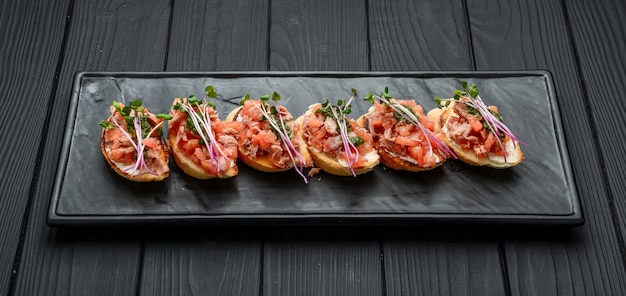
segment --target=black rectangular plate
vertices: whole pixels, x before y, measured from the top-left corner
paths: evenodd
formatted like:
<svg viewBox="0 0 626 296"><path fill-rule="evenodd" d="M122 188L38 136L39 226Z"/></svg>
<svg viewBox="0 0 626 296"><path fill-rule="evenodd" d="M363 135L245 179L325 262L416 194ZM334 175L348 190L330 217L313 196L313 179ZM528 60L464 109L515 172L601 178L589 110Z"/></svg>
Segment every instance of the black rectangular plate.
<svg viewBox="0 0 626 296"><path fill-rule="evenodd" d="M48 224L53 225L187 224L396 224L457 223L582 225L583 218L571 171L555 94L549 73L544 71L508 72L411 72L391 73L369 72L325 72L183 73L166 72L150 73L100 73L85 72L77 73L66 126L64 142L49 211ZM276 91L282 95L282 103L296 116L303 113L309 104L328 98L332 101L350 98L350 88L356 88L362 97L369 92L380 93L386 86L394 97L414 99L427 110L435 108L434 96L450 97L455 89L460 88L460 80L476 83L486 104L497 105L508 126L524 143L525 160L518 166L503 170L475 167L453 160L432 171L416 173L393 171L381 165L369 173L355 177L340 177L322 173L311 178L308 185L293 171L278 173L262 173L240 164L240 174L234 178L222 180L197 180L184 174L170 160L171 174L164 182L134 183L121 178L110 169L101 154L99 145L101 129L97 122L108 117L108 108L114 99L125 103L138 98L155 113L168 113L174 97L203 94L205 86L213 84L219 95L215 102L221 118L237 106L241 97L248 93L254 98ZM360 99L354 101L351 116L357 117L366 112L370 104Z"/></svg>

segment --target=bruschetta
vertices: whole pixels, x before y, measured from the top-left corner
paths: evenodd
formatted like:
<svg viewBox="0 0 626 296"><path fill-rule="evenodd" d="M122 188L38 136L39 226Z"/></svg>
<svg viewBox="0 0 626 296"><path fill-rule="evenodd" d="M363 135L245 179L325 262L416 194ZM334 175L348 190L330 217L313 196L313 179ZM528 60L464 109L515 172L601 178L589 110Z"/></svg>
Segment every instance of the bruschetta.
<svg viewBox="0 0 626 296"><path fill-rule="evenodd" d="M303 172L304 168L312 166L312 160L305 143L298 135L300 128L293 119L292 115L284 106L277 104L281 96L275 92L271 96L266 95L257 100L252 100L248 94L241 100L241 106L231 111L225 121L241 123L242 127L238 140L239 159L244 163L253 168L265 172L277 172L284 171L294 168L305 182L309 182Z"/></svg>
<svg viewBox="0 0 626 296"><path fill-rule="evenodd" d="M110 115L106 120L98 122L102 126L101 141L101 151L109 166L119 175L129 180L138 182L161 181L169 176L169 151L162 138L162 127L164 120L170 117L166 114L154 114L144 107L141 100L134 100L127 106L114 100L109 109Z"/></svg>
<svg viewBox="0 0 626 296"><path fill-rule="evenodd" d="M379 162L379 156L373 145L373 138L366 129L359 127L354 119L347 117L351 110L350 104L355 95L345 103L341 100L334 106L327 99L322 103L311 104L305 113L296 120L302 124L301 135L307 145L315 166L330 174L342 176L356 176L372 170Z"/></svg>
<svg viewBox="0 0 626 296"><path fill-rule="evenodd" d="M471 165L478 166L486 166L499 169L509 168L521 163L524 158L524 154L520 148L520 144L526 145L516 137L505 124L496 106L486 106L479 95L475 84L468 85L466 81L461 81L463 89L456 90L453 98L448 99L434 98L439 107L428 112L428 117L435 122L435 129L445 135L444 142L455 152L459 159Z"/></svg>
<svg viewBox="0 0 626 296"><path fill-rule="evenodd" d="M242 125L235 122L224 122L220 120L213 104L207 101L206 97L214 98L216 94L212 86L205 88L206 96L202 101L194 96L179 98L174 99L171 112L172 119L168 121L168 132L173 157L176 163L186 174L198 179L229 178L238 175L237 157L238 153L238 135Z"/></svg>
<svg viewBox="0 0 626 296"><path fill-rule="evenodd" d="M380 96L371 94L366 99L373 105L366 114L360 117L357 122L361 126L367 128L373 137L374 145L381 158L381 163L390 168L396 170L415 171L413 172L430 170L443 164L450 157L456 157L452 151L443 143L443 135L434 132L434 123L424 113L423 107L412 100L399 100L388 95L388 88Z"/></svg>

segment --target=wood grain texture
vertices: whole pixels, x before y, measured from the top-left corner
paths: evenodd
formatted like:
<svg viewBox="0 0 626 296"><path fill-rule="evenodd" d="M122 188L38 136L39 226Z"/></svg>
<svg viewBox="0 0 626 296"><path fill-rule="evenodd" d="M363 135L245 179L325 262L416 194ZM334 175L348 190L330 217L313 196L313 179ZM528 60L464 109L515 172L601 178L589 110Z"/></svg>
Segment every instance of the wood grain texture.
<svg viewBox="0 0 626 296"><path fill-rule="evenodd" d="M257 295L260 287L260 279L261 241L257 236L248 231L208 231L212 235L206 235L206 230L195 229L187 231L164 231L154 232L148 236L145 248L141 282L141 295Z"/></svg>
<svg viewBox="0 0 626 296"><path fill-rule="evenodd" d="M609 188L609 198L615 206L615 212L614 217L618 220L622 240L626 240L626 172L626 163L622 160L626 151L626 127L622 123L626 122L626 100L622 99L626 91L626 25L623 20L626 15L626 3L622 1L613 1L605 0L592 3L585 1L569 1L565 2L572 30L572 35L576 49L590 109L599 141L598 145L602 153L602 158L606 171L606 177ZM622 262L626 265L626 250L622 249Z"/></svg>
<svg viewBox="0 0 626 296"><path fill-rule="evenodd" d="M498 233L478 240L481 231L468 229L466 234L444 229L438 232L409 229L397 229L383 236L383 247L386 287L386 295L502 295L506 293L500 262L498 241L500 237ZM403 71L472 70L473 66L468 32L463 4L459 1L369 1L369 24L371 55L371 71Z"/></svg>
<svg viewBox="0 0 626 296"><path fill-rule="evenodd" d="M52 229L43 237L35 238L31 235L26 238L24 255L14 295L132 295L136 288L137 273L140 260L141 244L136 242L136 238L140 233L124 232L117 230L84 230Z"/></svg>
<svg viewBox="0 0 626 296"><path fill-rule="evenodd" d="M589 258L588 249L593 247L586 242L585 234L557 231L539 231L526 234L516 234L509 237L506 244L507 258L512 295L619 295L621 294L602 289L593 283L602 280L602 274L589 272L597 269L596 262L590 261L595 258Z"/></svg>
<svg viewBox="0 0 626 296"><path fill-rule="evenodd" d="M361 230L341 231L326 229L307 228L302 230L286 230L279 233L266 233L266 239L264 247L264 265L262 295L314 295L325 296L340 295L344 296L353 295L365 296L370 295L381 295L383 289L379 251L379 243L374 231Z"/></svg>
<svg viewBox="0 0 626 296"><path fill-rule="evenodd" d="M77 70L156 71L163 69L168 28L169 1L136 2L132 1L75 1L63 60L63 66L59 75L58 88L54 96L54 105L49 116L49 135L46 139L46 148L40 160L41 167L25 238L20 269L16 282L15 295L44 295L49 294L72 295L132 295L136 291L141 249L140 233L129 230L93 230L93 235L86 231L50 228L46 224L47 211L62 142L62 134L65 124L74 75Z"/></svg>
<svg viewBox="0 0 626 296"><path fill-rule="evenodd" d="M493 235L482 235L473 230L461 231L444 230L444 231L413 230L413 236L399 232L395 235L386 235L384 242L384 263L387 287L387 295L506 295L506 289L503 279L503 272L500 261L498 244L494 242Z"/></svg>
<svg viewBox="0 0 626 296"><path fill-rule="evenodd" d="M0 169L0 191L2 195L0 202L0 294L8 295L11 279L17 273L13 266L21 235L23 218L29 207L29 198L33 176L36 172L36 160L40 146L40 137L46 125L44 120L30 120L37 118L44 118L47 112L51 89L55 81L55 72L61 47L69 1L48 2L34 1L0 1L0 67L0 92L3 98L0 110L5 115L0 117L0 135L3 143L0 147L0 154L2 158ZM15 102L20 106L28 108L20 108L8 102Z"/></svg>
<svg viewBox="0 0 626 296"><path fill-rule="evenodd" d="M370 0L368 10L371 62L371 71L414 71L461 70L471 70L473 66L469 42L468 30L466 25L465 10L462 2L450 0L404 1Z"/></svg>
<svg viewBox="0 0 626 296"><path fill-rule="evenodd" d="M564 15L560 1L501 1L497 2L472 0L468 4L477 68L478 70L521 69L548 69L553 76L564 128L569 132L565 134L567 145L572 161L572 166L586 221L584 227L568 230L561 229L538 231L536 235L526 236L512 232L507 236L506 251L512 295L548 295L565 294L588 295L616 295L625 290L623 279L626 278L606 191L602 177L600 161L592 152L598 148L593 140L593 130L587 120L585 95L581 86L576 61L567 29L568 25ZM558 240L543 240L552 237Z"/></svg>
<svg viewBox="0 0 626 296"><path fill-rule="evenodd" d="M334 70L347 71L368 70L366 11L365 0L332 1L334 0L310 1L272 0L271 5L270 51L269 70L292 71L330 71Z"/></svg>
<svg viewBox="0 0 626 296"><path fill-rule="evenodd" d="M174 2L167 71L259 71L267 69L269 0L241 1L222 1L214 0L210 1L178 0Z"/></svg>

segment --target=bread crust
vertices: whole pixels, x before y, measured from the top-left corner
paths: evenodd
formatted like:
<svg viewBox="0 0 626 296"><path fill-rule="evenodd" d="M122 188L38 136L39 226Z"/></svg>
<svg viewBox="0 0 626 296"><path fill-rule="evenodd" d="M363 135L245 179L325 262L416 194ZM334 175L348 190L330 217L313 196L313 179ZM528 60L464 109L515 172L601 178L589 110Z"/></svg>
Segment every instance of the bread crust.
<svg viewBox="0 0 626 296"><path fill-rule="evenodd" d="M384 165L392 169L396 170L400 170L414 172L418 172L431 170L440 166L444 164L446 158L438 152L434 152L441 158L445 160L440 162L435 163L435 165L427 167L423 167L418 164L407 161L390 152L386 149L380 145L380 141L376 141L375 138L374 145L380 156L380 162ZM369 116L375 111L375 107L373 106L369 108L367 113L361 116L357 120L357 124L360 126L369 130L368 125ZM374 134L373 131L370 130L370 133Z"/></svg>
<svg viewBox="0 0 626 296"><path fill-rule="evenodd" d="M124 171L123 166L128 166L116 162L111 159L109 154L110 150L107 146L105 139L105 134L106 130L104 127L101 132L101 136L100 143L101 151L105 159L110 167L119 175L131 181L138 182L143 182L162 181L169 176L169 167L161 173L156 175L145 172L138 175L132 175L128 172ZM168 166L169 164L169 154L168 147L163 140L159 138L161 145L162 149L158 151L158 158ZM106 120L111 123L112 116L108 116L110 117Z"/></svg>
<svg viewBox="0 0 626 296"><path fill-rule="evenodd" d="M507 141L502 143L506 146L513 147L508 151L507 162L496 160L498 159L487 157L478 157L473 150L467 149L463 149L457 142L452 139L443 127L447 121L454 113L453 107L457 103L453 102L448 106L441 109L437 108L429 111L427 115L431 120L435 122L435 129L445 135L444 141L455 153L458 159L468 164L475 166L485 166L498 169L504 169L512 167L522 162L524 158L524 155L520 147L519 143L515 142L508 136Z"/></svg>
<svg viewBox="0 0 626 296"><path fill-rule="evenodd" d="M242 144L244 139L239 139L238 150L238 158L247 165L257 170L264 172L280 172L292 169L292 166L282 167L276 167L270 160L270 156L265 156L256 158L252 158L247 155L246 147ZM306 144L297 132L296 136L298 143L298 151L305 161L302 167L310 167L313 163ZM233 122L237 120L237 117L243 107L239 106L231 111L224 120L228 122ZM295 122L297 126L299 124Z"/></svg>
<svg viewBox="0 0 626 296"><path fill-rule="evenodd" d="M336 157L330 154L316 149L309 145L308 150L313 160L315 166L330 174L341 176L353 176L352 171L349 167L343 166ZM363 174L372 170L377 166L381 158L377 156L375 161L366 162L363 167L357 168L353 168L355 175ZM314 104L308 107L310 108L305 113L296 119L302 127L299 132L301 139L305 139L305 134L304 120L306 116L315 116L312 112L312 108L318 104Z"/></svg>

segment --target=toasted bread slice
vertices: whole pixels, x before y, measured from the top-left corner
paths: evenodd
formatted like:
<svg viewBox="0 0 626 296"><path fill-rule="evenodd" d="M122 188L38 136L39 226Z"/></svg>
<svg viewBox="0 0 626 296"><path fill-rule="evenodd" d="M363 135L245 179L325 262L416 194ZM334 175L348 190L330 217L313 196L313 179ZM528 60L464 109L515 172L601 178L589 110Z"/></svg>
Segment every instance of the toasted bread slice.
<svg viewBox="0 0 626 296"><path fill-rule="evenodd" d="M170 114L174 117L168 122L169 140L171 146L172 154L176 164L188 175L198 179L226 178L235 177L238 173L238 168L236 163L237 157L237 133L238 131L236 127L224 127L225 123L220 121L212 107L207 107L212 115L210 120L213 131L213 137L217 140L210 145L218 145L219 151L213 155L213 160L208 154L208 147L199 144L190 145L190 141L198 141L202 139L187 127L187 118L188 114L179 110L172 110ZM183 102L187 102L187 98L180 99L178 98L173 101L173 105ZM219 125L221 134L217 134L215 127ZM191 147L188 153L182 150L187 147ZM197 153L192 153L195 149L199 149ZM201 105L203 109L206 106ZM205 138L209 137L205 134Z"/></svg>
<svg viewBox="0 0 626 296"><path fill-rule="evenodd" d="M144 147L145 168L141 165L135 170L136 159L137 150L132 147L128 138L120 132L120 128L125 128L126 123L121 123L121 119L117 118L116 122L122 125L102 129L100 144L102 153L109 166L119 175L129 180L136 182L142 182L161 181L169 176L169 154L168 147L160 136L155 131L149 138L154 140L154 148ZM149 114L151 128L161 123L162 119L154 117L146 108L146 114ZM113 106L110 110L112 115L105 121L112 124L114 116L120 116ZM125 129L126 135L132 135Z"/></svg>
<svg viewBox="0 0 626 296"><path fill-rule="evenodd" d="M459 116L454 113L453 107L457 103L453 102L448 106L440 109L436 108L428 112L427 116L435 123L435 129L445 135L444 141L455 153L458 159L471 165L478 166L485 166L499 169L503 169L511 167L521 163L524 158L524 155L518 143L507 137L503 144L505 148L506 158L506 162L503 156L490 153L485 157L479 157L470 149L464 149L455 141L449 136L448 122L452 116Z"/></svg>
<svg viewBox="0 0 626 296"><path fill-rule="evenodd" d="M384 141L384 135L381 133L376 133L375 129L369 124L369 118L375 113L375 107L373 106L369 108L368 112L357 119L357 124L362 127L368 129L374 137L374 146L380 156L380 162L391 169L415 172L426 171L431 170L444 164L446 160L446 157L442 155L442 153L436 149L433 149L433 153L439 161L434 162L432 165L420 165L418 161L407 155L401 156L389 150L386 146L381 143ZM390 129L393 130L395 126Z"/></svg>
<svg viewBox="0 0 626 296"><path fill-rule="evenodd" d="M249 152L249 148L246 144L246 140L242 134L238 142L238 158L247 165L257 170L265 172L277 172L286 171L293 168L293 164L281 166L274 164L270 155L266 155L257 157L253 157ZM298 151L304 160L303 167L310 167L313 163L306 144L301 137L300 138L297 132L295 135L298 146ZM240 106L231 111L226 118L225 121L230 122L241 122L240 113L243 107L244 106ZM294 164L299 165L300 163Z"/></svg>
<svg viewBox="0 0 626 296"><path fill-rule="evenodd" d="M352 169L355 175L359 175L370 171L379 163L380 158L375 148L361 156L364 160L364 162L361 166L350 168L348 162L329 153L318 150L311 143L307 142L307 145L315 166L330 174L342 176L353 176ZM305 113L296 119L296 122L302 127L299 132L302 139L308 139L307 132L308 127L305 124L305 120L307 116L315 116L313 109L320 106L320 104L314 104L308 107L310 108Z"/></svg>

